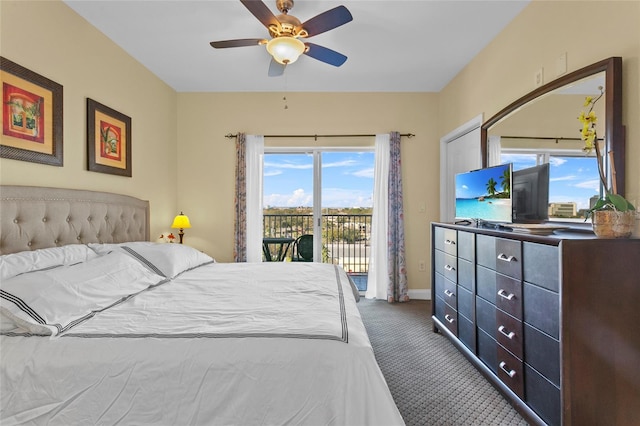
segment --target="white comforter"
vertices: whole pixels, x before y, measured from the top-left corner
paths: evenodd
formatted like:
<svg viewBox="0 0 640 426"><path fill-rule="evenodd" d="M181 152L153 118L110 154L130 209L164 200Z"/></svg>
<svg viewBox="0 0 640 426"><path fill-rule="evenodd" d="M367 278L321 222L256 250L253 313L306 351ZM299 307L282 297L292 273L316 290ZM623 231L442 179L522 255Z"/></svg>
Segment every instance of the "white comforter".
<svg viewBox="0 0 640 426"><path fill-rule="evenodd" d="M1 425L22 424L76 425L81 424L166 425L265 425L288 424L319 425L395 425L403 422L377 364L345 272L330 265L308 263L214 264L196 268L104 311L57 337L1 336L0 419Z"/></svg>

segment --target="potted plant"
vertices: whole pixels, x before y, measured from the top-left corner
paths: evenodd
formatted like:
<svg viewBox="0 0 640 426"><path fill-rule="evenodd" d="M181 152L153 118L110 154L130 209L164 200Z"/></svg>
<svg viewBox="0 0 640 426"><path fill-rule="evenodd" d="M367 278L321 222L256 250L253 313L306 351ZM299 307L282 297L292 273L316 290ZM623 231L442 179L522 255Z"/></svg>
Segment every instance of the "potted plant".
<svg viewBox="0 0 640 426"><path fill-rule="evenodd" d="M604 172L604 154L598 142L596 127L597 117L594 108L595 104L604 94L603 86L599 86L600 93L595 99L589 95L585 99L584 107L588 107L588 111L582 111L577 119L582 123L581 138L585 143L583 150L588 154L595 150L600 181L605 191L604 197L600 199L588 210L586 218L592 217L593 230L598 237L609 238L628 238L632 235L635 219L635 207L621 195L617 193L616 181L612 178L612 184L609 188ZM613 153L609 151L610 167L615 176L615 167Z"/></svg>

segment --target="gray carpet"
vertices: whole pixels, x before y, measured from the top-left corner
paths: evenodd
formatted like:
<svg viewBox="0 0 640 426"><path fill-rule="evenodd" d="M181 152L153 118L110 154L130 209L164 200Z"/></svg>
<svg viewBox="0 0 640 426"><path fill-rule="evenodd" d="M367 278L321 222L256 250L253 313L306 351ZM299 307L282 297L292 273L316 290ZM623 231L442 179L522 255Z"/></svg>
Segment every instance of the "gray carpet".
<svg viewBox="0 0 640 426"><path fill-rule="evenodd" d="M494 388L443 335L433 333L430 315L431 306L430 301L414 301L391 304L386 302L361 298L358 306L373 347L376 358L386 379L397 406L407 425L527 425L527 423Z"/></svg>

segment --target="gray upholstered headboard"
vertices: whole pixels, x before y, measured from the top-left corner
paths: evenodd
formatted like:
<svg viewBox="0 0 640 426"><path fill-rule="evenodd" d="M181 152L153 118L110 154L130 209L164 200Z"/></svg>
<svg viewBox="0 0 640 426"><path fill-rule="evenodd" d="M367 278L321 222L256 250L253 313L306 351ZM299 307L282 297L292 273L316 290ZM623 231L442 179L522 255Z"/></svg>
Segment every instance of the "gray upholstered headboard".
<svg viewBox="0 0 640 426"><path fill-rule="evenodd" d="M115 243L131 241L149 241L150 234L149 221L149 202L129 196L103 192L42 187L2 185L0 189L0 254L4 254L79 243Z"/></svg>

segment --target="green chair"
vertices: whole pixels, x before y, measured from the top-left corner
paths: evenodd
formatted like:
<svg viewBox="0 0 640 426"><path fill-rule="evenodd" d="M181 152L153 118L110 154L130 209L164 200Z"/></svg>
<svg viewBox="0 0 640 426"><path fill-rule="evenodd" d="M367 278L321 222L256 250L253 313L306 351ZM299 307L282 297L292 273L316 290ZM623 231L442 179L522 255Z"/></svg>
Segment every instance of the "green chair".
<svg viewBox="0 0 640 426"><path fill-rule="evenodd" d="M297 238L294 243L292 255L292 261L307 262L313 262L313 235L309 234L304 234Z"/></svg>

